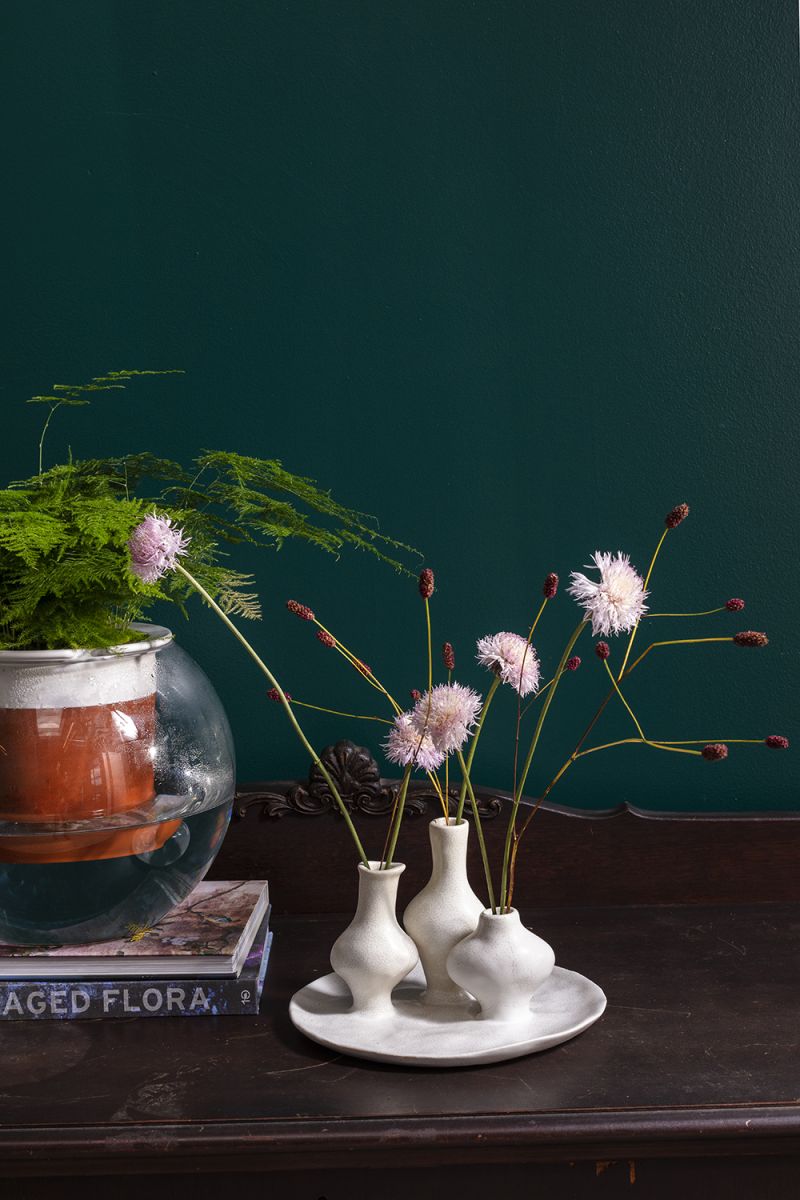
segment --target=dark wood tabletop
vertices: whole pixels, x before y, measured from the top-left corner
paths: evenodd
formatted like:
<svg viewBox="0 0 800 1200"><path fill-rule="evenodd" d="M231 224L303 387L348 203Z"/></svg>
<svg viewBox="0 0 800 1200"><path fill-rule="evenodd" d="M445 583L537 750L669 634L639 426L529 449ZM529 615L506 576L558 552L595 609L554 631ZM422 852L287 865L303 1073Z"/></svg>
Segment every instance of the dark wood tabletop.
<svg viewBox="0 0 800 1200"><path fill-rule="evenodd" d="M245 1183L269 1173L272 1195L334 1198L352 1194L353 1172L366 1172L389 1197L411 1188L423 1197L441 1192L444 1177L465 1196L485 1195L491 1180L534 1182L562 1196L621 1194L637 1179L641 1196L726 1194L734 1177L739 1195L800 1195L800 895L786 855L800 855L800 818L715 818L692 826L692 818L582 815L551 809L542 818L542 843L562 844L566 876L569 845L580 862L585 841L599 841L595 884L589 872L572 903L538 903L522 911L528 924L555 947L558 964L586 974L605 989L609 1007L599 1022L574 1040L543 1053L472 1069L411 1069L362 1061L325 1050L294 1031L286 1008L292 992L328 968L329 947L349 918L352 863L345 878L336 872L348 846L340 823L329 811L308 822L294 812L269 814L264 797L284 795L287 784L251 788L214 871L217 877L241 877L231 867L250 861L249 875L269 875L276 909L273 950L259 1017L4 1022L0 1027L0 1178L16 1178L14 1196L62 1195L88 1174L114 1181L115 1194L215 1195L223 1179ZM693 845L696 864L676 866L685 894L666 903L636 902L628 872L637 870L642 898L664 881L633 866L643 836L671 855ZM714 903L701 860L713 842L738 849L739 898L732 902L723 878ZM302 880L283 886L283 907L276 889L292 845L295 874L327 864L327 882L313 911L302 911ZM419 817L407 843L419 858L426 838L425 795L418 790ZM610 879L621 872L625 903L609 902ZM753 867L774 855L774 870Z"/></svg>

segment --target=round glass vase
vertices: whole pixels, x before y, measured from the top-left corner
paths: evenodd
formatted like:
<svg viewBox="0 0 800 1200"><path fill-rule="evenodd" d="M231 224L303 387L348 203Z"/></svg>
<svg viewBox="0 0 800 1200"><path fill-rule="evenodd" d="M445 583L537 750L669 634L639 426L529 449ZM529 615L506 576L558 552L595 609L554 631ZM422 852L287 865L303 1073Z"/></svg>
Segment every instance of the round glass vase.
<svg viewBox="0 0 800 1200"><path fill-rule="evenodd" d="M107 650L2 651L0 660L0 942L19 945L82 943L128 936L155 923L187 895L208 870L220 846L230 819L235 777L232 738L225 712L207 677L162 626L134 625L142 639Z"/></svg>

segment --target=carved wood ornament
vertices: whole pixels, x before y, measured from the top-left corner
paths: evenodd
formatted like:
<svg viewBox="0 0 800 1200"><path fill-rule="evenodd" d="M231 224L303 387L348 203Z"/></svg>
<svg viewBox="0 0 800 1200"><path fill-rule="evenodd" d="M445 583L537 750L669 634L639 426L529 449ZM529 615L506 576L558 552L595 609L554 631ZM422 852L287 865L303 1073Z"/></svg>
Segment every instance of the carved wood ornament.
<svg viewBox="0 0 800 1200"><path fill-rule="evenodd" d="M341 740L321 751L320 760L333 779L349 813L373 816L387 816L391 811L399 781L388 781L381 778L378 765L369 750L348 740ZM317 763L311 766L306 784L279 785L273 790L260 790L237 794L233 815L240 818L255 807L263 818L278 818L286 816L320 816L327 813L340 814L327 782ZM429 784L420 782L410 785L405 808L407 818L434 816L441 813L440 801ZM498 815L502 804L497 797L475 791L482 819L490 819ZM452 812L457 804L458 791L451 789L449 800Z"/></svg>

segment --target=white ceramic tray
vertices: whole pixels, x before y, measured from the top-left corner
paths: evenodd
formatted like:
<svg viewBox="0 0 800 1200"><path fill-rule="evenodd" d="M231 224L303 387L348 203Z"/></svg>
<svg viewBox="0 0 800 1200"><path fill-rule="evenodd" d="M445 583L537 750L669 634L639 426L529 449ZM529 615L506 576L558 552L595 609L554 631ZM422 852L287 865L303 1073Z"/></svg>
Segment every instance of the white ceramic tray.
<svg viewBox="0 0 800 1200"><path fill-rule="evenodd" d="M350 1012L351 996L346 984L334 972L311 982L294 995L290 1003L290 1018L297 1029L319 1044L361 1058L421 1067L442 1067L497 1062L550 1048L579 1034L599 1018L607 1005L603 990L580 974L557 967L531 999L530 1016L512 1024L481 1019L477 1002L462 1006L428 1007L420 1000L426 983L419 964L393 992L394 1013L384 1018L366 1017Z"/></svg>

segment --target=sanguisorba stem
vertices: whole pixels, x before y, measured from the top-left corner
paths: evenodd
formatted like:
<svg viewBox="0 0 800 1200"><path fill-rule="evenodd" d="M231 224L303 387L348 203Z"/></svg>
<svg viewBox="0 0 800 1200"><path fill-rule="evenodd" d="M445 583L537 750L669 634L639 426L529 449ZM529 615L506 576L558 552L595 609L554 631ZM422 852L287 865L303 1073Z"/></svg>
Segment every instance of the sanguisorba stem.
<svg viewBox="0 0 800 1200"><path fill-rule="evenodd" d="M400 785L391 834L382 869L387 869L392 866L394 852L396 847L402 822L407 791L413 766L413 762L406 766Z"/></svg>
<svg viewBox="0 0 800 1200"><path fill-rule="evenodd" d="M527 778L538 743L542 728L564 671L564 666L587 623L582 619L566 644L554 677L554 681L548 692L538 719L519 782L515 790L511 814L509 820L503 857L500 899L501 911L507 908L508 877L512 843L515 836L517 814Z"/></svg>
<svg viewBox="0 0 800 1200"><path fill-rule="evenodd" d="M467 791L467 781L470 774L478 740L493 698L500 684L500 676L495 676L491 684L477 721L476 727L471 740L466 762L466 773L462 779L456 815L456 825L463 820L463 813Z"/></svg>
<svg viewBox="0 0 800 1200"><path fill-rule="evenodd" d="M175 568L201 596L236 638L276 690L281 704L297 736L328 785L355 844L358 853L363 865L369 869L369 861L351 818L333 779L302 730L278 681L244 636L223 610L206 590L180 563L176 563Z"/></svg>
<svg viewBox="0 0 800 1200"><path fill-rule="evenodd" d="M477 802L469 775L469 769L460 749L457 754L462 773L463 781L469 792L474 821L487 885L487 889L490 906L493 913L497 911L488 858Z"/></svg>

